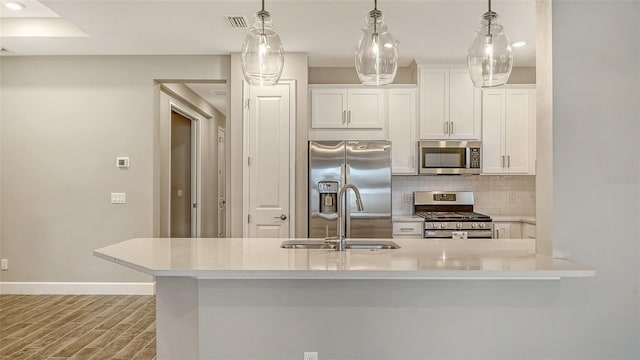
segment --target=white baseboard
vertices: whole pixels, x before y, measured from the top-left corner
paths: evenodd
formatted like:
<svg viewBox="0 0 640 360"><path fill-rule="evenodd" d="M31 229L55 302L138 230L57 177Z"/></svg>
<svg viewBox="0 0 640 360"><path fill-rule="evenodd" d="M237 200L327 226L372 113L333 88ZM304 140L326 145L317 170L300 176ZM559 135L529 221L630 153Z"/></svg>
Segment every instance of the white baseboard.
<svg viewBox="0 0 640 360"><path fill-rule="evenodd" d="M0 294L39 295L43 294L66 295L155 295L155 282L0 282Z"/></svg>

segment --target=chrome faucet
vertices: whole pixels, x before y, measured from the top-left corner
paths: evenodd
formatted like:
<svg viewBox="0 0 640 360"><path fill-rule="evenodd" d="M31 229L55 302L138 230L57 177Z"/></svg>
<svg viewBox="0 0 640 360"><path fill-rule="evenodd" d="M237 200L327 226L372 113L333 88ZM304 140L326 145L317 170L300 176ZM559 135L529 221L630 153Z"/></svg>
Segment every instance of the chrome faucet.
<svg viewBox="0 0 640 360"><path fill-rule="evenodd" d="M350 184L346 184L339 190L337 198L337 213L338 221L337 236L335 239L329 238L326 239L327 242L336 244L336 251L344 251L346 246L346 238L344 232L345 224L344 226L345 221L343 212L344 210L342 205L345 192L349 189L352 189L355 194L356 198L356 206L358 211L363 211L364 209L361 198L359 190L355 185L348 183Z"/></svg>

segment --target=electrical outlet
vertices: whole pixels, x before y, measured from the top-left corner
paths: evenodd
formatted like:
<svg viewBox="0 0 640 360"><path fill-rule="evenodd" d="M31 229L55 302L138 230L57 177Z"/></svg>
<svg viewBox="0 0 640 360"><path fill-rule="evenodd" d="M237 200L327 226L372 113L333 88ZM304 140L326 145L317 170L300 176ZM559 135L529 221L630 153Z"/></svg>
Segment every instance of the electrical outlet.
<svg viewBox="0 0 640 360"><path fill-rule="evenodd" d="M509 202L513 203L517 201L517 193L512 191L511 190L508 194Z"/></svg>
<svg viewBox="0 0 640 360"><path fill-rule="evenodd" d="M125 204L126 202L126 193L111 193L111 203L114 204Z"/></svg>
<svg viewBox="0 0 640 360"><path fill-rule="evenodd" d="M0 259L0 270L8 270L8 259Z"/></svg>
<svg viewBox="0 0 640 360"><path fill-rule="evenodd" d="M304 352L304 356L303 360L318 360L318 353L316 352Z"/></svg>

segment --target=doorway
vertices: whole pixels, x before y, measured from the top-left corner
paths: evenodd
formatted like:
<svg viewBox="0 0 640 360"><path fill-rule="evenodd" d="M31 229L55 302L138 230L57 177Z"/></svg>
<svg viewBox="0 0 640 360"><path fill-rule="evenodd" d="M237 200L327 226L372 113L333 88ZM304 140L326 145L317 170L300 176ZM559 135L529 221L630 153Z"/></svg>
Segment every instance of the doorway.
<svg viewBox="0 0 640 360"><path fill-rule="evenodd" d="M229 226L226 214L229 202L226 196L229 190L228 172L224 168L230 162L226 158L229 153L227 149L228 143L224 138L224 131L226 127L225 100L220 106L220 98L227 98L226 94L219 93L226 89L225 83L194 83L162 82L160 86L158 126L158 139L159 151L157 160L158 232L159 237L218 237L221 233L226 237ZM211 89L216 89L215 98L205 100L203 96L212 95ZM219 206L223 206L224 212L219 216ZM221 143L217 140L222 135ZM222 227L219 231L219 222Z"/></svg>
<svg viewBox="0 0 640 360"><path fill-rule="evenodd" d="M195 124L197 120L182 114L175 109L171 109L171 167L170 230L170 237L198 237L197 210L198 206L197 197L197 153L196 149L197 141L197 128Z"/></svg>

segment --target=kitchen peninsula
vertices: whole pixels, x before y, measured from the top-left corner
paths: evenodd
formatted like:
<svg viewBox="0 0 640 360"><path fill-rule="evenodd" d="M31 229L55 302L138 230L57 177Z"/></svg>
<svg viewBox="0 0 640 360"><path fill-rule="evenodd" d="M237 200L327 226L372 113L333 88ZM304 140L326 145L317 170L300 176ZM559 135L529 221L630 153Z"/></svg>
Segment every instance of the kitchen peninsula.
<svg viewBox="0 0 640 360"><path fill-rule="evenodd" d="M424 281L429 280L490 280L559 279L567 277L588 277L596 275L594 269L566 260L535 254L535 241L527 239L507 240L449 240L435 241L394 239L401 249L387 250L349 250L340 252L326 249L305 250L279 248L283 239L262 239L258 238L218 239L147 238L130 240L95 250L95 255L118 264L155 276L157 299L157 346L159 359L243 359L250 358L273 359L299 359L303 351L325 351L325 358L355 358L348 334L352 331L395 354L401 351L411 355L417 339L402 335L407 329L407 322L427 316L428 308L442 299L436 294L442 286L458 288L463 302L466 291L478 291L478 282ZM533 296L534 287L522 286L521 280L505 284L521 289L516 297ZM410 325L412 331L429 333L428 320ZM394 342L385 344L388 330L396 334ZM384 328L376 328L372 322L384 321ZM238 346L243 341L251 342L249 347ZM327 326L337 331L327 333ZM290 356L282 357L289 350Z"/></svg>

